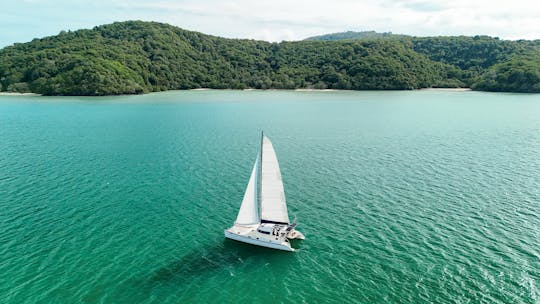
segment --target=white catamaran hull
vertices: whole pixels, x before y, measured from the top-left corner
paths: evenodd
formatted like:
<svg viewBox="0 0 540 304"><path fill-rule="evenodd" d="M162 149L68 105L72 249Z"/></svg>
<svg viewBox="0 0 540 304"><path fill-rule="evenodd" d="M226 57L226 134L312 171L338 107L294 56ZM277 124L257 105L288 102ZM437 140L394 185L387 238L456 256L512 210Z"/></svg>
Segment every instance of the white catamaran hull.
<svg viewBox="0 0 540 304"><path fill-rule="evenodd" d="M225 237L234 240L246 243L264 247L281 250L288 251L294 251L294 250L287 241L272 240L265 237L261 234L257 233L256 231L252 231L252 233L244 234L239 234L226 230L224 231Z"/></svg>

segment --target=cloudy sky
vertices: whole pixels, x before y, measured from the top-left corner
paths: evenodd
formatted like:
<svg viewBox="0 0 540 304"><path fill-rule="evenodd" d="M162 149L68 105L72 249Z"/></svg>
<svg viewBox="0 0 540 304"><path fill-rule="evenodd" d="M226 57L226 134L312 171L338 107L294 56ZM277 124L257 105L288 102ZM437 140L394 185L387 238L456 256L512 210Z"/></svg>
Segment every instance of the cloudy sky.
<svg viewBox="0 0 540 304"><path fill-rule="evenodd" d="M112 22L136 19L169 23L183 28L225 37L262 39L270 41L299 40L313 35L350 30L358 31L371 30L424 36L433 35L470 35L483 34L508 39L540 39L540 2L528 0L501 1L497 0L340 0L274 0L270 1L254 0L197 0L0 0L0 47L17 42L25 42L37 37L57 34L62 30L74 30Z"/></svg>

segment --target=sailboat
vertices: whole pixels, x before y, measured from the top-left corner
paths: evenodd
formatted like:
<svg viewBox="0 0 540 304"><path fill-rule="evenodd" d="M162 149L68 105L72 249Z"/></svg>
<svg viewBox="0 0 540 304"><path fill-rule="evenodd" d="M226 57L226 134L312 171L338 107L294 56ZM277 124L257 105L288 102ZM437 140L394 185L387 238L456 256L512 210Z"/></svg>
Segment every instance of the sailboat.
<svg viewBox="0 0 540 304"><path fill-rule="evenodd" d="M291 246L289 239L305 239L304 235L300 232L295 230L296 222L292 223L289 220L283 184L277 158L271 141L263 134L261 134L261 148L253 167L249 181L235 222L233 226L224 232L226 238L255 245L276 249L288 251L295 251Z"/></svg>

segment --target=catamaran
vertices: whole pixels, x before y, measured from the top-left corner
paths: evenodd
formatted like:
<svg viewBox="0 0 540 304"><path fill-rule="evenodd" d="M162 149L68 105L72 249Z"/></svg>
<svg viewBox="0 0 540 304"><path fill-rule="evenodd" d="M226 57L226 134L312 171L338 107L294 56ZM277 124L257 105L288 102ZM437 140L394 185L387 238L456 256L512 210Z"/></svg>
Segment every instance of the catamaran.
<svg viewBox="0 0 540 304"><path fill-rule="evenodd" d="M292 223L289 220L283 184L277 158L271 141L261 133L261 148L254 165L251 174L236 220L233 226L225 231L225 237L231 239L255 245L276 249L288 251L294 251L289 241L291 239L305 239L304 235L300 232L295 230L296 222ZM260 182L260 195L258 195L259 184ZM259 210L259 200L260 202L260 213Z"/></svg>

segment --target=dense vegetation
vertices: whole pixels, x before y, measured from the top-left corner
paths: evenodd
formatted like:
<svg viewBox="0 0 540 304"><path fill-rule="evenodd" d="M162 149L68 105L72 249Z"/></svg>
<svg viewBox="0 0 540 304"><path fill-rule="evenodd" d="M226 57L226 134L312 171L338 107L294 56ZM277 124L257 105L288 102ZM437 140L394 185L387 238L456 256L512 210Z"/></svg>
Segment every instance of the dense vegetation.
<svg viewBox="0 0 540 304"><path fill-rule="evenodd" d="M306 40L329 40L333 41L344 40L363 40L367 38L388 39L410 45L414 51L425 55L431 60L451 65L457 68L456 74L449 74L460 80L459 84L448 78L448 86L462 86L471 87L476 90L511 92L540 92L539 83L540 66L539 62L540 54L540 40L530 41L523 40L515 41L509 41L486 36L480 36L468 37L464 36L436 37L415 37L403 35L396 35L389 33L363 32L345 32L312 37Z"/></svg>
<svg viewBox="0 0 540 304"><path fill-rule="evenodd" d="M227 39L184 30L169 25L151 22L128 21L72 32L63 32L58 35L0 49L0 91L33 92L48 95L93 95L134 94L172 89L211 88L229 88L238 89L251 88L270 89L318 88L349 89L413 89L429 87L458 87L471 86L475 89L529 92L538 92L538 43L529 41L521 42L504 41L487 37L448 37L416 38L386 33L379 37L370 32L361 39L351 39L340 41L306 41L273 43L251 40Z"/></svg>
<svg viewBox="0 0 540 304"><path fill-rule="evenodd" d="M477 90L507 92L523 92L536 93L540 92L540 54L527 54L520 56L515 56L510 60L495 65L489 68L472 87Z"/></svg>

